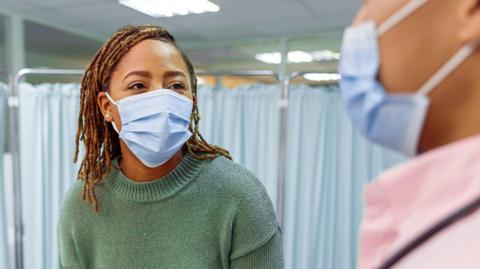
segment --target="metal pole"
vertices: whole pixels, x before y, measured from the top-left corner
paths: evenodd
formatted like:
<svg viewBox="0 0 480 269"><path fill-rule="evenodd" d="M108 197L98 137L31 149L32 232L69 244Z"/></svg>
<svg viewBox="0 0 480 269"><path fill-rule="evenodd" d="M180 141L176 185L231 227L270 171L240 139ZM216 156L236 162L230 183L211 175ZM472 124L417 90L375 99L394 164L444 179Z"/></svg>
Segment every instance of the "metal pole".
<svg viewBox="0 0 480 269"><path fill-rule="evenodd" d="M14 208L13 212L14 216L14 251L15 269L23 269L23 238L24 232L22 214L22 202L21 179L20 154L20 133L18 109L19 102L18 101L19 85L22 79L27 75L80 75L84 74L84 70L72 70L50 69L23 69L19 71L11 82L11 92L8 101L10 112L10 122L11 142L12 148L11 148L13 167L13 202Z"/></svg>
<svg viewBox="0 0 480 269"><path fill-rule="evenodd" d="M17 78L14 78L11 82L11 95L8 100L8 103L10 111L10 116L11 148L13 172L13 198L14 234L14 263L16 269L23 269L23 232L22 209L21 183L20 180L21 176L20 172L19 139L18 106L18 100L14 94L18 86Z"/></svg>
<svg viewBox="0 0 480 269"><path fill-rule="evenodd" d="M7 24L6 33L7 65L8 71L12 75L25 66L25 48L24 25L24 21L22 17L14 14L12 14L6 19ZM13 198L14 212L14 243L14 247L13 251L14 257L14 266L18 269L23 269L23 251L22 236L21 213L21 197L15 197L15 194ZM18 151L18 144L15 143L14 139L16 138L12 131L19 127L15 125L16 121L16 117L14 114L16 111L15 103L11 103L14 99L9 98L10 120L12 145L11 146L12 158L15 158L15 152ZM19 163L14 160L12 166L14 182L13 183L13 188L14 194L20 191L20 182L14 179L21 177L18 175L19 169ZM10 79L9 83L13 86L14 82Z"/></svg>
<svg viewBox="0 0 480 269"><path fill-rule="evenodd" d="M25 24L24 20L21 15L14 14L10 14L6 16L6 21L5 36L0 38L5 38L6 55L7 72L13 76L15 74L25 66L25 39L24 32Z"/></svg>
<svg viewBox="0 0 480 269"><path fill-rule="evenodd" d="M280 96L279 100L280 118L279 148L279 162L278 171L277 194L277 218L280 225L282 228L284 223L285 197L287 170L286 171L287 163L287 146L288 124L288 105L289 91L291 80L300 76L311 73L319 73L315 71L296 71L282 76L280 87ZM283 54L282 59L286 59L288 53L285 48L289 48L283 43ZM334 84L338 83L338 80L325 81L325 82Z"/></svg>
<svg viewBox="0 0 480 269"><path fill-rule="evenodd" d="M278 100L279 114L280 114L279 121L279 132L278 165L277 195L276 205L277 220L281 228L283 227L284 221L285 186L286 172L286 161L287 151L286 146L287 134L288 100L288 85L290 80L288 73L288 42L287 38L282 38L280 42L280 49L282 56L282 61L279 67L280 81L279 85L280 87L280 91Z"/></svg>

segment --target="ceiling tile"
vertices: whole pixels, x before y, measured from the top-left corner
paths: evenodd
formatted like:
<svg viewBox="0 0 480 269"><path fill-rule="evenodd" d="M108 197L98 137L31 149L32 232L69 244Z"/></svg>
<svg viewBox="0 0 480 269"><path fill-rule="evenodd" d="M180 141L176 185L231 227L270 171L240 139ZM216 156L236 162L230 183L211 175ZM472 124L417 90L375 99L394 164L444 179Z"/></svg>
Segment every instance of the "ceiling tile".
<svg viewBox="0 0 480 269"><path fill-rule="evenodd" d="M219 39L223 40L228 39L242 39L261 36L263 34L248 26L243 26L239 27L231 27L227 28L219 27L211 27L206 30L196 33L207 38L212 39Z"/></svg>
<svg viewBox="0 0 480 269"><path fill-rule="evenodd" d="M26 39L25 41L27 50L42 53L53 54L57 53L74 55L89 55L94 53L100 46L100 42L93 40L91 40L72 34L59 30L33 23L26 23L25 30Z"/></svg>
<svg viewBox="0 0 480 269"><path fill-rule="evenodd" d="M252 9L259 5L266 6L271 6L276 4L293 3L298 3L298 0L264 0L260 1L246 0L242 1L236 0L209 0L220 6L220 9L235 9L249 7Z"/></svg>
<svg viewBox="0 0 480 269"><path fill-rule="evenodd" d="M228 59L233 59L236 61L243 59L248 58L248 56L234 49L230 48L209 48L211 49L195 50L186 51L186 53L191 60L198 64L210 65L216 62L222 62Z"/></svg>
<svg viewBox="0 0 480 269"><path fill-rule="evenodd" d="M227 9L226 11L231 13L230 20L234 20L243 21L246 23L255 23L272 22L281 21L289 19L295 19L304 18L312 16L308 9L301 4L297 2L289 3L279 2L271 5L267 5L262 2L253 6L252 5L240 7L231 10Z"/></svg>
<svg viewBox="0 0 480 269"><path fill-rule="evenodd" d="M62 14L62 15L78 19L86 23L120 23L128 19L135 19L139 20L143 19L148 20L152 19L152 17L145 15L134 10L123 6L116 3L104 3L97 1L97 3L93 4L84 5L71 7L54 8L53 11Z"/></svg>
<svg viewBox="0 0 480 269"><path fill-rule="evenodd" d="M8 10L12 10L20 13L24 11L28 11L36 9L39 6L34 5L30 3L19 0L0 0L0 5L2 8L3 9Z"/></svg>
<svg viewBox="0 0 480 269"><path fill-rule="evenodd" d="M362 0L211 0L220 6L220 12L165 18L153 18L118 4L118 0L0 0L0 6L8 6L12 9L19 11L40 21L49 22L50 25L57 25L61 28L80 33L91 33L87 35L101 39L109 36L118 28L127 24L156 24L164 27L173 33L183 44L196 43L215 44L215 42L233 42L250 39L297 35L309 34L324 32L339 31L349 24L362 2Z"/></svg>
<svg viewBox="0 0 480 269"><path fill-rule="evenodd" d="M311 12L317 16L317 18L321 19L326 28L342 28L348 26L354 18L356 14L361 7L362 1L350 0L303 0L303 2L307 8L308 7Z"/></svg>
<svg viewBox="0 0 480 269"><path fill-rule="evenodd" d="M326 29L320 20L309 17L304 19L289 20L279 21L274 24L264 24L252 25L252 28L266 35L273 35L277 36L284 35L297 35L305 33L319 32Z"/></svg>
<svg viewBox="0 0 480 269"><path fill-rule="evenodd" d="M66 7L79 7L89 5L93 5L104 2L108 2L110 0L17 0L15 1L31 4L35 6L50 9L54 9Z"/></svg>

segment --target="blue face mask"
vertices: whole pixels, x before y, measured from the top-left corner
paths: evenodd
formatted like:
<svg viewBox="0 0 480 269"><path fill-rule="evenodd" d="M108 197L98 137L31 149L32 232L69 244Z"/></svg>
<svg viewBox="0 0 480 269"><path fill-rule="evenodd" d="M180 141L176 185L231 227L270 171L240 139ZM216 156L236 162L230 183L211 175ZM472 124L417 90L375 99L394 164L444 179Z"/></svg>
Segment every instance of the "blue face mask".
<svg viewBox="0 0 480 269"><path fill-rule="evenodd" d="M172 158L192 135L188 128L192 111L193 102L186 97L167 89L161 89L123 98L116 103L107 92L106 94L111 103L117 106L120 116L122 124L120 132L113 121L112 124L121 139L125 142L128 147L144 165L151 168L160 166Z"/></svg>
<svg viewBox="0 0 480 269"><path fill-rule="evenodd" d="M391 95L387 93L381 83L377 80L380 63L380 58L378 38L380 36L397 24L427 2L427 0L412 0L396 13L377 28L374 22L368 22L348 28L345 32L343 41L339 71L341 76L340 87L344 101L353 124L357 128L370 140L377 143L410 156L417 154L418 143L424 124L429 105L428 93L436 87L461 63L472 54L479 42L474 42L465 46L452 57L430 80L414 94Z"/></svg>

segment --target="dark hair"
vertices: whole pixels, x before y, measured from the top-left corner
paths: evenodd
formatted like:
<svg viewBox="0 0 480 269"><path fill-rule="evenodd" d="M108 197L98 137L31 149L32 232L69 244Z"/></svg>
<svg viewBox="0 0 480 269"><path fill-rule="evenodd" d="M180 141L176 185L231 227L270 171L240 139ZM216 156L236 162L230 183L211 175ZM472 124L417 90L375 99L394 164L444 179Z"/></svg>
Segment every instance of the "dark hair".
<svg viewBox="0 0 480 269"><path fill-rule="evenodd" d="M189 72L194 98L194 104L189 129L193 134L186 144L187 153L198 159L212 159L219 155L232 159L226 150L206 142L199 131L199 123L200 119L197 102L197 81L193 65L186 55L177 45L174 37L165 28L149 25L140 25L120 28L110 39L106 41L96 54L87 68L81 83L80 105L74 162L78 160L79 148L79 142L83 141L85 148L85 154L78 172L78 178L84 180L83 201L87 198L89 202L93 202L95 210L99 210L94 186L110 173L111 161L121 155L118 135L104 119L97 104L97 97L100 92L107 90L114 69L119 62L134 46L142 41L150 39L163 41L176 47L181 54Z"/></svg>

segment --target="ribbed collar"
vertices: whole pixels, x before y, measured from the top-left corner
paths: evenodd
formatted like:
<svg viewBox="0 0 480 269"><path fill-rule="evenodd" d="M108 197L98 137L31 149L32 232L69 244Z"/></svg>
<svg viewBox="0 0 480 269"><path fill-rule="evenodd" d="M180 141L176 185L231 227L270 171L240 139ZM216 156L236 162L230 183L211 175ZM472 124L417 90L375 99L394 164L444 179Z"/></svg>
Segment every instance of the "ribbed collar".
<svg viewBox="0 0 480 269"><path fill-rule="evenodd" d="M155 180L143 183L137 182L130 179L125 176L122 171L115 169L112 165L112 170L108 178L105 183L108 188L125 199L137 202L149 202L162 200L176 193L189 184L196 176L199 173L206 162L198 159L196 159L187 154L176 168L167 175Z"/></svg>

